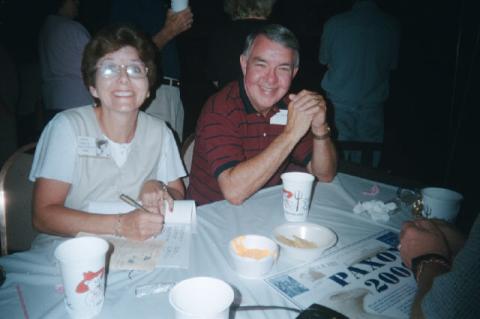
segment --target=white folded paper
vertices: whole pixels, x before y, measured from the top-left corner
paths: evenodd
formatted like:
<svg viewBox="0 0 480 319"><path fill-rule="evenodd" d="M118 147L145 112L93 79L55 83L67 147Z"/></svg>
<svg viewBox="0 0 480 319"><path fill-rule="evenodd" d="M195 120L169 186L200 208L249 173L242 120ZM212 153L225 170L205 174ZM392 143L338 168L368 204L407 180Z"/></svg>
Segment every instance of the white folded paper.
<svg viewBox="0 0 480 319"><path fill-rule="evenodd" d="M380 221L384 222L388 221L390 217L389 213L397 208L396 204L392 202L388 203L387 204L381 201L377 200L369 200L371 201L359 202L354 206L353 211L356 214L360 214L365 213L369 215L374 221Z"/></svg>
<svg viewBox="0 0 480 319"><path fill-rule="evenodd" d="M196 233L196 226L197 222L196 217L196 208L194 200L175 200L174 203L174 208L172 213L168 208L165 217L165 223L168 224L180 223L183 224L190 224L192 233Z"/></svg>

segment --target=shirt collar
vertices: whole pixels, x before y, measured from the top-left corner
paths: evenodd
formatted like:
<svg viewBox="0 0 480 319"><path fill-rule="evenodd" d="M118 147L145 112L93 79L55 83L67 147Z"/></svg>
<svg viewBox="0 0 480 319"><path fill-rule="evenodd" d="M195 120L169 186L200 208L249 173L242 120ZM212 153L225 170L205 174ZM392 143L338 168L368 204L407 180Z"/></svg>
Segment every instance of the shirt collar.
<svg viewBox="0 0 480 319"><path fill-rule="evenodd" d="M244 106L244 110L246 114L253 114L258 113L254 107L252 105L246 93L246 91L244 85L243 77L242 77L238 80L240 96ZM281 109L288 109L288 107L283 98L271 109L276 113Z"/></svg>

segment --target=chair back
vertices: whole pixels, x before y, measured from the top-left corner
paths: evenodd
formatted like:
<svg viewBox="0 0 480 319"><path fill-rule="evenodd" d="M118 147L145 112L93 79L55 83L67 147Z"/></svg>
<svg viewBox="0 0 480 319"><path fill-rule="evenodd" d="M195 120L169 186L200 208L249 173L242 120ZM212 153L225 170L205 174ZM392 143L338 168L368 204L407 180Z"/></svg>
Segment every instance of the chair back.
<svg viewBox="0 0 480 319"><path fill-rule="evenodd" d="M37 232L33 229L32 220L32 202L33 184L28 178L33 160L33 151L37 143L31 143L20 148L12 154L2 167L0 171L0 241L1 255L6 255L10 252L20 251L29 249L31 243Z"/></svg>
<svg viewBox="0 0 480 319"><path fill-rule="evenodd" d="M182 145L181 154L185 167L187 171L188 175L190 175L191 167L192 163L193 153L195 141L195 136L196 135L192 134L187 137L187 138ZM188 176L183 178L183 181L185 185L185 187L188 187L189 183L189 178Z"/></svg>

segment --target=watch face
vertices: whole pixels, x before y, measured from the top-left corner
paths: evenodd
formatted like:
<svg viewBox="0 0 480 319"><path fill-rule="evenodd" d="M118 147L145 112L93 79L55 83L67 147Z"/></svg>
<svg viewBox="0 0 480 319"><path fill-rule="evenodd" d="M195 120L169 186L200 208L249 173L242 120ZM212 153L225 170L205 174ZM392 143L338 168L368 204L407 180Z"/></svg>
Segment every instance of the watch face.
<svg viewBox="0 0 480 319"><path fill-rule="evenodd" d="M313 304L301 312L299 316L295 319L349 319L346 316L330 308L321 305L315 304Z"/></svg>

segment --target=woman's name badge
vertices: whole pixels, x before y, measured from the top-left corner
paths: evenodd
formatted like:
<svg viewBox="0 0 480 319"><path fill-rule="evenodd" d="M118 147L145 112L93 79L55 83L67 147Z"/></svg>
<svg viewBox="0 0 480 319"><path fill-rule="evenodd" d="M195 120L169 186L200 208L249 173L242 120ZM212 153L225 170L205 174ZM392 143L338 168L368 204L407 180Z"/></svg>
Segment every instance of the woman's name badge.
<svg viewBox="0 0 480 319"><path fill-rule="evenodd" d="M111 157L109 145L107 140L103 139L98 139L93 137L85 136L79 136L77 139L77 151L78 155L83 156L94 157L105 158L109 158Z"/></svg>

